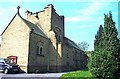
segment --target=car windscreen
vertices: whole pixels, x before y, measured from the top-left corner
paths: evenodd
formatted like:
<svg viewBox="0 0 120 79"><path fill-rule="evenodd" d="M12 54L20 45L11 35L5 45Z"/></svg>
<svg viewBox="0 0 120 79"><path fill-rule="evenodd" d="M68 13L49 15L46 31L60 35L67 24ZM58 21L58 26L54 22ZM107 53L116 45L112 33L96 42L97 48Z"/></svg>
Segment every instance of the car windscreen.
<svg viewBox="0 0 120 79"><path fill-rule="evenodd" d="M11 63L12 65L13 61L9 59L4 59L5 63L10 64Z"/></svg>

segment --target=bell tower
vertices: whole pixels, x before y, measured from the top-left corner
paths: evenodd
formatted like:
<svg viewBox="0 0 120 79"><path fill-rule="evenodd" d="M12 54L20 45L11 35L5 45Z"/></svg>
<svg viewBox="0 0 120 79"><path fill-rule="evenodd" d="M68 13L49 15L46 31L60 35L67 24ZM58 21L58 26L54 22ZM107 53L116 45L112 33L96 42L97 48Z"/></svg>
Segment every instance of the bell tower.
<svg viewBox="0 0 120 79"><path fill-rule="evenodd" d="M55 70L55 72L60 72L61 70L61 62L62 50L62 46L64 34L64 16L61 16L57 14L55 10L53 5L52 4L48 4L50 5L46 5L48 6L44 8L44 10L33 13L29 11L26 11L27 19L38 26L43 32L47 35L51 42L49 50L51 55L49 56L51 56L50 59L51 66L53 65L54 68L52 68L54 69L50 68L51 70Z"/></svg>

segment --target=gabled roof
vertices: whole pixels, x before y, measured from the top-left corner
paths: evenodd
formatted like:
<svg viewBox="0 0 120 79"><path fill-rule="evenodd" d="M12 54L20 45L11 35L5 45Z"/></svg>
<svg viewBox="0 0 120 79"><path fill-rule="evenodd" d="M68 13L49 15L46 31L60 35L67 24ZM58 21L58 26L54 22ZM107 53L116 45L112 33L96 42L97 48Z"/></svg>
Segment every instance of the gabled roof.
<svg viewBox="0 0 120 79"><path fill-rule="evenodd" d="M3 34L12 22L15 18L17 14L25 24L32 30L33 30L33 32L44 37L48 38L46 34L45 36L45 34L38 26L27 20L21 17L20 14L16 13L15 15L10 22L2 33L1 36L3 35Z"/></svg>
<svg viewBox="0 0 120 79"><path fill-rule="evenodd" d="M75 48L81 50L79 46L74 42L66 37L64 37L64 40L66 40L68 45L70 45L70 46Z"/></svg>
<svg viewBox="0 0 120 79"><path fill-rule="evenodd" d="M29 21L25 19L20 16L24 23L32 30L33 30L33 32L42 36L48 38L46 34L36 25Z"/></svg>

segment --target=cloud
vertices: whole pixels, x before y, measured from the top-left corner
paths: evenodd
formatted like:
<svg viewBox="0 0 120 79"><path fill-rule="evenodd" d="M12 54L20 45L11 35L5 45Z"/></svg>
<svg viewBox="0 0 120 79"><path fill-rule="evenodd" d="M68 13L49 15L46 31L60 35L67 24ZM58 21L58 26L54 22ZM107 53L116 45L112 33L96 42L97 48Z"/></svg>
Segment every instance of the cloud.
<svg viewBox="0 0 120 79"><path fill-rule="evenodd" d="M79 22L90 21L91 19L91 17L80 16L78 15L79 16L67 17L65 18L65 22Z"/></svg>
<svg viewBox="0 0 120 79"><path fill-rule="evenodd" d="M102 2L102 0L100 1L92 0L91 4L90 2L89 5L84 8L81 8L75 11L78 15L73 16L69 17L67 17L65 18L65 22L86 22L86 23L90 21L92 21L90 22L97 21L94 19L100 16L99 14L102 13L103 15L102 11L103 12L105 7L105 9L108 8L111 3L109 2ZM98 20L100 19L96 19Z"/></svg>
<svg viewBox="0 0 120 79"><path fill-rule="evenodd" d="M80 11L81 14L86 16L90 16L91 15L97 11L99 7L99 3L92 3L91 5L84 9Z"/></svg>
<svg viewBox="0 0 120 79"><path fill-rule="evenodd" d="M79 34L79 37L84 37L83 40L86 40L90 45L90 46L89 50L93 50L94 46L94 37L98 29L99 25L103 24L101 25L103 25L104 21L104 13L109 13L107 12L112 11L112 13L116 18L117 12L116 8L117 10L117 8L115 4L116 4L118 3L113 3L113 2L98 0L100 1L95 0L91 0L93 1L85 6L83 3L84 7L83 5L82 7L80 6L80 8L77 7L77 10L76 10L72 13L75 14L75 15L68 17L65 18L65 22L66 22L67 29L70 29L71 32L75 30L75 32L73 32ZM72 35L68 33L68 34L66 33L68 37L71 37L71 39L76 40L78 43L77 38L72 37ZM77 36L75 33L73 36ZM78 39L82 41L82 38ZM81 3L80 5L81 5L83 4Z"/></svg>
<svg viewBox="0 0 120 79"><path fill-rule="evenodd" d="M3 18L0 22L0 34L1 34L3 30L7 27L8 24L16 13L17 11L17 10L16 6L10 6L8 7L0 7L0 12L1 10L0 15L0 17ZM20 9L20 12L23 16L23 13L24 9Z"/></svg>

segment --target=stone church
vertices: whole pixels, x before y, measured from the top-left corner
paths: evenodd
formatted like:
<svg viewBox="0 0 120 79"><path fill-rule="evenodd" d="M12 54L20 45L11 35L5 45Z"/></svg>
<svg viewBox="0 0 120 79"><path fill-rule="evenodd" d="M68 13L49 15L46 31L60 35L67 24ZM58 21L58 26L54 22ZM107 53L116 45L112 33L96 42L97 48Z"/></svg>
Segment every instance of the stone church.
<svg viewBox="0 0 120 79"><path fill-rule="evenodd" d="M17 56L17 63L21 68L23 70L27 73L33 73L58 72L69 71L78 70L86 68L87 62L87 55L78 47L76 43L75 43L71 40L69 38L65 37L64 20L64 16L61 16L57 14L52 4L50 4L45 7L44 10L33 13L29 11L26 11L26 18L24 18L21 16L19 11L20 7L16 8L19 10L17 12L8 25L2 33L1 36L0 59L1 58L6 58L9 56Z"/></svg>

